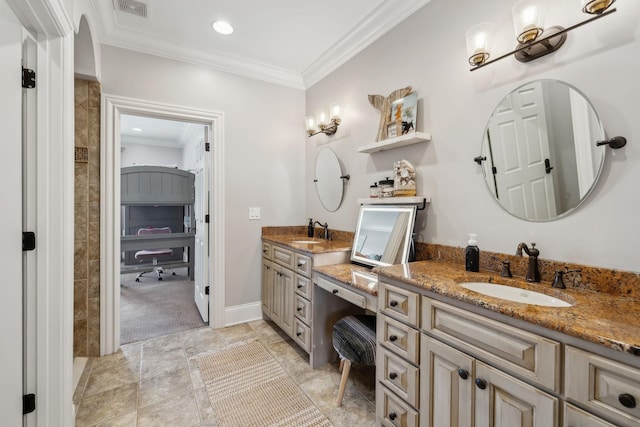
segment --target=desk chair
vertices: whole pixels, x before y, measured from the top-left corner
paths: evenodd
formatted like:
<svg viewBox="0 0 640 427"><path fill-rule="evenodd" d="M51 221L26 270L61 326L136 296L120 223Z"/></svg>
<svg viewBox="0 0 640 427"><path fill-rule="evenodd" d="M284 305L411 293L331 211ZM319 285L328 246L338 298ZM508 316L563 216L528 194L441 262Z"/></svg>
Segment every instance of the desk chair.
<svg viewBox="0 0 640 427"><path fill-rule="evenodd" d="M162 277L164 270L161 266L157 266L159 257L161 259L173 255L173 249L155 249L153 250L140 250L135 253L134 258L140 262L151 259L152 261L153 269L139 273L136 277L135 281L140 283L140 278L146 273L154 271L157 275L159 281L163 280ZM137 233L138 236L154 234L170 234L172 230L168 227L157 228L149 227L145 228L139 229ZM173 272L174 276L175 272Z"/></svg>
<svg viewBox="0 0 640 427"><path fill-rule="evenodd" d="M372 315L350 315L341 319L334 325L332 335L333 346L340 357L340 369L342 372L337 401L337 406L342 406L342 402L350 370L351 363L354 363L373 366L376 362L376 316Z"/></svg>

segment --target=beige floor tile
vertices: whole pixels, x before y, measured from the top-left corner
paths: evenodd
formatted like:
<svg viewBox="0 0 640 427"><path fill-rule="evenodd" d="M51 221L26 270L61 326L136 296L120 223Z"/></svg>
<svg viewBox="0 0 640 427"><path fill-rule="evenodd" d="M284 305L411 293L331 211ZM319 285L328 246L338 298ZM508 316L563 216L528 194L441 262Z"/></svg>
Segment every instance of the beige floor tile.
<svg viewBox="0 0 640 427"><path fill-rule="evenodd" d="M348 400L344 399L342 407L334 407L322 412L331 420L335 427L364 427L375 426L376 422L375 411L375 405L362 396Z"/></svg>
<svg viewBox="0 0 640 427"><path fill-rule="evenodd" d="M138 385L136 383L122 386L91 396L85 396L80 405L76 417L76 427L91 426L96 424L128 413L133 412L137 409L137 403Z"/></svg>
<svg viewBox="0 0 640 427"><path fill-rule="evenodd" d="M141 370L140 377L144 379L165 372L171 371L176 366L187 366L187 361L185 352L183 348L176 348L163 353L157 353L149 357L143 357L141 363Z"/></svg>
<svg viewBox="0 0 640 427"><path fill-rule="evenodd" d="M115 364L110 364L110 369L105 369L104 366L99 370L97 371L93 369L89 377L84 394L84 397L88 397L128 384L138 384L140 377L139 372L125 364Z"/></svg>
<svg viewBox="0 0 640 427"><path fill-rule="evenodd" d="M157 375L152 377L143 378L140 383L139 396L139 401L138 405L141 407L171 399L178 394L182 394L187 391L192 389L192 382L188 367L185 365L177 365L172 369L163 371Z"/></svg>
<svg viewBox="0 0 640 427"><path fill-rule="evenodd" d="M171 400L142 407L138 410L138 427L156 426L173 426L177 427L184 426L184 427L196 425L200 423L200 418L198 413L198 409L194 392L191 390L180 395L175 395Z"/></svg>
<svg viewBox="0 0 640 427"><path fill-rule="evenodd" d="M183 348L184 340L182 334L178 333L148 340L142 342L142 355L143 359L147 359L151 357L155 357L174 350Z"/></svg>
<svg viewBox="0 0 640 427"><path fill-rule="evenodd" d="M215 330L210 328L203 328L183 333L184 343L184 347L188 357L192 357L201 354L225 349L227 345L227 341L224 336L219 333Z"/></svg>
<svg viewBox="0 0 640 427"><path fill-rule="evenodd" d="M218 424L216 420L215 412L210 402L208 394L205 388L195 388L196 401L198 408L200 417L202 422L204 426L217 426Z"/></svg>
<svg viewBox="0 0 640 427"><path fill-rule="evenodd" d="M226 340L228 344L236 343L248 340L248 339L257 338L257 332L246 323L231 326L217 330L218 333Z"/></svg>
<svg viewBox="0 0 640 427"><path fill-rule="evenodd" d="M135 411L109 420L98 424L97 423L96 427L136 427L137 423L137 411Z"/></svg>

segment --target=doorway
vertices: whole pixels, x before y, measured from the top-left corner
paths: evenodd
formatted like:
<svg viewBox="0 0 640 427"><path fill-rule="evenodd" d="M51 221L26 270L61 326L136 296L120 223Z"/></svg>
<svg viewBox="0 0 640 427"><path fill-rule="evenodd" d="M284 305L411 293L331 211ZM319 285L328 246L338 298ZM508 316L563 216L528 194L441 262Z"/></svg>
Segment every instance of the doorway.
<svg viewBox="0 0 640 427"><path fill-rule="evenodd" d="M209 246L208 241L208 188L209 158L205 143L208 139L209 127L203 124L137 115L122 114L120 120L121 160L121 243L120 282L121 288L120 315L121 345L206 326L209 320L208 275Z"/></svg>
<svg viewBox="0 0 640 427"><path fill-rule="evenodd" d="M101 156L102 192L104 198L101 222L101 239L105 242L102 250L104 254L101 272L101 308L104 315L101 324L101 356L115 352L120 347L121 320L120 277L121 263L120 237L122 233L122 213L120 203L121 176L120 169L127 160L127 148L133 148L121 131L129 116L191 124L205 130L198 141L194 142L194 151L201 149L202 160L200 168L195 167L193 172L200 185L199 203L193 205L192 209L201 211L197 218L201 223L185 224L202 232L196 235L195 244L202 246L193 253L197 259L193 273L203 279L202 286L193 288L192 297L197 302L200 295L199 306L204 312L208 309L210 327L221 327L224 323L224 212L222 208L224 171L223 166L223 113L200 111L182 107L162 105L103 94L103 146ZM204 221L208 213L209 223ZM197 155L192 158L197 164ZM208 285L210 294L205 293ZM154 162L148 158L147 163Z"/></svg>

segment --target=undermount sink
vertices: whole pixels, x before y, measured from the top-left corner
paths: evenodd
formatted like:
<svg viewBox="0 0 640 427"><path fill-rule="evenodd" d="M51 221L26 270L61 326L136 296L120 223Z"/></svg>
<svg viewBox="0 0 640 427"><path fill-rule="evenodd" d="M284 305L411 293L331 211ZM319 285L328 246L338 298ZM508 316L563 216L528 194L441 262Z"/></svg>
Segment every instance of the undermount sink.
<svg viewBox="0 0 640 427"><path fill-rule="evenodd" d="M459 285L469 290L489 296L520 303L552 307L570 307L574 305L555 297L534 291L509 286L483 282L466 282Z"/></svg>
<svg viewBox="0 0 640 427"><path fill-rule="evenodd" d="M322 242L311 240L295 240L290 243L297 244L318 244Z"/></svg>

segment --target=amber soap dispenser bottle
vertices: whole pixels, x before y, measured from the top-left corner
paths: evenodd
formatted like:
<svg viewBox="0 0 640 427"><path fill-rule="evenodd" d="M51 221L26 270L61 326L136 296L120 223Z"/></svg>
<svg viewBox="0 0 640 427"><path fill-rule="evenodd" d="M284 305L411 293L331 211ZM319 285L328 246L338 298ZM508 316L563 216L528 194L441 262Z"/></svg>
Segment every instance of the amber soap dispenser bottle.
<svg viewBox="0 0 640 427"><path fill-rule="evenodd" d="M475 272L479 272L479 255L480 251L477 245L477 234L470 233L469 236L468 244L465 250L465 267L466 271Z"/></svg>

